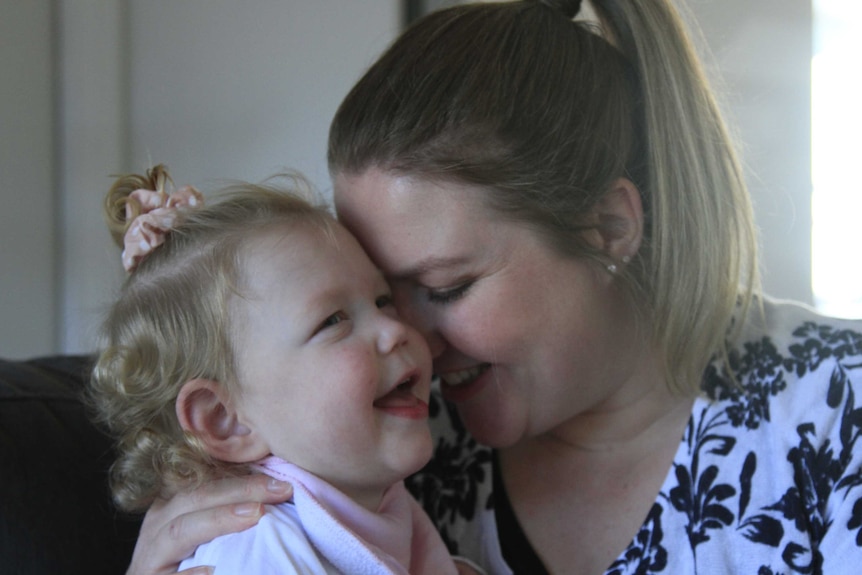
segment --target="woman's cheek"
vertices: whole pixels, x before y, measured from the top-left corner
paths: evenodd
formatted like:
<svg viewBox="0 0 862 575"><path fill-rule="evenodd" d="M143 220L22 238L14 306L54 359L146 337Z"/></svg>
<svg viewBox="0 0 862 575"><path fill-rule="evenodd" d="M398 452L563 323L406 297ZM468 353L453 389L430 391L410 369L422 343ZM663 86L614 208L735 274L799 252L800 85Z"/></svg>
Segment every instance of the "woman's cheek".
<svg viewBox="0 0 862 575"><path fill-rule="evenodd" d="M477 355L469 353L470 349L484 348L491 344L502 344L520 330L514 309L497 306L493 297L484 299L477 297L472 301L465 300L459 305L452 306L445 323L447 332L446 336L449 343L468 355ZM482 356L476 358L488 360Z"/></svg>

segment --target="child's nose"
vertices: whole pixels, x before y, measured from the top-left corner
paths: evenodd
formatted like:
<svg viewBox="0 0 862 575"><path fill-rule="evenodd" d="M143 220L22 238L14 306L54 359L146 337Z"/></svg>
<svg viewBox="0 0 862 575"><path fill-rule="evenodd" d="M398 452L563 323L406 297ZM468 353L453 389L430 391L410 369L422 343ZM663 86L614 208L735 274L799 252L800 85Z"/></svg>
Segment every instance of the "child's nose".
<svg viewBox="0 0 862 575"><path fill-rule="evenodd" d="M381 322L377 339L378 351L382 354L389 353L408 342L408 329L405 324L400 321L382 314Z"/></svg>

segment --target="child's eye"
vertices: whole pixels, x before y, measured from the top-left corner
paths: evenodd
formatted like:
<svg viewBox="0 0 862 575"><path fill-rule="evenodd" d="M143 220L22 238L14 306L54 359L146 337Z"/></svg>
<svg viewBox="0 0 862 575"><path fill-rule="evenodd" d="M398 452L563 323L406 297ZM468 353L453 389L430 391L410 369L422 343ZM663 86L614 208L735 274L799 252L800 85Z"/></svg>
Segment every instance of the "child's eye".
<svg viewBox="0 0 862 575"><path fill-rule="evenodd" d="M344 311L339 311L327 317L320 325L316 331L320 331L327 328L334 326L348 319L347 315Z"/></svg>
<svg viewBox="0 0 862 575"><path fill-rule="evenodd" d="M442 305L449 304L459 299L464 296L473 284L470 282L466 282L455 287L441 290L428 288L427 298L429 302Z"/></svg>
<svg viewBox="0 0 862 575"><path fill-rule="evenodd" d="M375 303L378 308L388 307L393 305L393 301L392 296L387 294L379 297L375 300Z"/></svg>

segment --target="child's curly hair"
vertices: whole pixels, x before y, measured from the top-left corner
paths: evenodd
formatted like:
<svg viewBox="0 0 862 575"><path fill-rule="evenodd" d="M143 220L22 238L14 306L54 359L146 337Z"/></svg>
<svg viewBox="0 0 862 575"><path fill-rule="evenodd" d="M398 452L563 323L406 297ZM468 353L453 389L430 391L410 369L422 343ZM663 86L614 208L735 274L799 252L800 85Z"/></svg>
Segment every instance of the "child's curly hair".
<svg viewBox="0 0 862 575"><path fill-rule="evenodd" d="M99 419L117 439L118 457L110 475L116 505L127 511L144 511L158 496L169 496L179 488L196 485L214 477L247 472L243 467L212 460L193 436L182 431L175 412L176 397L185 382L199 377L218 381L231 393L236 393L236 369L232 335L236 327L230 311L232 298L242 297L244 246L275 226L288 226L288 231L309 223L328 234L335 219L301 176L287 174L290 187L280 187L272 178L261 184L237 184L223 191L224 198L213 206L183 210L164 243L147 256L129 276L103 324L104 346L92 373L89 397ZM133 218L125 219L128 194L139 188L161 190L170 177L162 165L149 170L146 176L132 175L119 178L106 196L105 207L109 228L119 246Z"/></svg>

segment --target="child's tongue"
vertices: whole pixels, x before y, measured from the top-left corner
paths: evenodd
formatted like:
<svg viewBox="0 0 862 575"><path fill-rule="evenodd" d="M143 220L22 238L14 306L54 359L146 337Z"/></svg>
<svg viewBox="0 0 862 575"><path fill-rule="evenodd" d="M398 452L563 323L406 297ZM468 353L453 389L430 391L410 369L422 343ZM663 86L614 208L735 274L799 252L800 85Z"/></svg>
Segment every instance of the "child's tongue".
<svg viewBox="0 0 862 575"><path fill-rule="evenodd" d="M409 388L398 386L388 393L374 402L374 406L380 408L405 407L409 407L417 405L420 401L417 397L412 394Z"/></svg>

